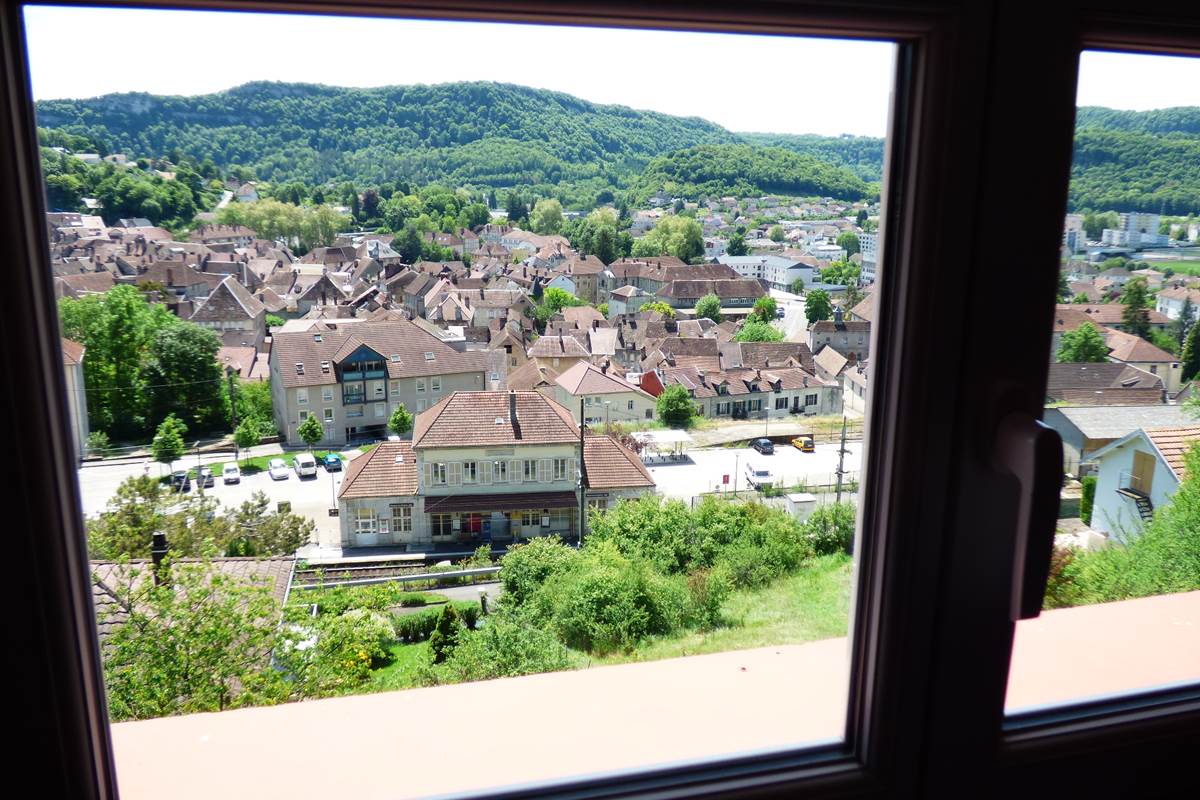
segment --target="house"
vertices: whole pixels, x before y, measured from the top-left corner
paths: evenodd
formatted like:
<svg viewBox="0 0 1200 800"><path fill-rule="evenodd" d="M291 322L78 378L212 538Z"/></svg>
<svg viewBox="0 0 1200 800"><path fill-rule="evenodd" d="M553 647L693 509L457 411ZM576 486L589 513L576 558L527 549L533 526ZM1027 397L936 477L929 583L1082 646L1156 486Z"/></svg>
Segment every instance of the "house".
<svg viewBox="0 0 1200 800"><path fill-rule="evenodd" d="M613 290L609 293L607 302L610 319L623 315L636 313L644 304L654 301L654 296L635 286L627 285Z"/></svg>
<svg viewBox="0 0 1200 800"><path fill-rule="evenodd" d="M1094 472L1095 463L1091 461L1093 453L1140 428L1184 427L1195 420L1183 406L1158 404L1141 406L1086 406L1045 408L1043 415L1044 422L1058 432L1063 442L1064 472L1079 476Z"/></svg>
<svg viewBox="0 0 1200 800"><path fill-rule="evenodd" d="M349 463L339 496L340 522L339 541L321 544L340 547L389 545L423 549L476 547L479 543L508 542L552 535L574 540L580 527L580 472L585 492L606 504L616 498L637 496L653 489L654 482L637 457L612 440L587 443L567 409L535 391L465 392L455 392L417 416L412 442L385 442Z"/></svg>
<svg viewBox="0 0 1200 800"><path fill-rule="evenodd" d="M1137 536L1142 526L1152 518L1155 511L1168 503L1185 475L1185 453L1200 441L1200 425L1184 427L1138 429L1093 453L1091 458L1096 464L1097 478L1091 522L1092 528L1124 543Z"/></svg>
<svg viewBox="0 0 1200 800"><path fill-rule="evenodd" d="M852 361L866 360L869 356L871 323L862 321L845 321L840 307L834 307L834 319L817 321L810 326L808 333L808 344L810 349L815 352L826 346L831 347Z"/></svg>
<svg viewBox="0 0 1200 800"><path fill-rule="evenodd" d="M577 422L580 418L582 401L583 423L590 425L599 425L611 422L636 422L654 419L656 398L605 368L581 361L558 375L555 379L554 398L571 412Z"/></svg>
<svg viewBox="0 0 1200 800"><path fill-rule="evenodd" d="M529 347L527 352L528 358L536 360L543 366L549 366L560 372L570 368L580 361L589 360L591 355L586 345L574 336L568 335L546 335L539 338Z"/></svg>
<svg viewBox="0 0 1200 800"><path fill-rule="evenodd" d="M266 334L266 309L263 303L252 295L237 279L231 276L225 278L209 295L198 302L189 320L204 327L214 330L220 337L225 346L247 346L262 350Z"/></svg>
<svg viewBox="0 0 1200 800"><path fill-rule="evenodd" d="M857 412L863 416L867 415L867 384L869 376L868 362L863 361L850 366L844 370L841 377L842 387L843 410Z"/></svg>
<svg viewBox="0 0 1200 800"><path fill-rule="evenodd" d="M487 389L489 354L484 351L460 351L409 321L383 322L356 322L351 325L320 323L305 331L274 333L269 362L275 423L289 445L301 442L296 429L309 415L317 415L327 434L322 442L329 445L383 438L390 415L399 404L418 414L454 391Z"/></svg>
<svg viewBox="0 0 1200 800"><path fill-rule="evenodd" d="M814 271L818 266L817 260L809 255L798 258L790 258L778 255L756 255L738 256L722 255L716 259L718 263L732 267L742 277L765 281L774 289L788 292L795 279L801 279L806 287L814 283Z"/></svg>
<svg viewBox="0 0 1200 800"><path fill-rule="evenodd" d="M708 280L674 279L657 291L657 298L665 301L674 308L692 309L700 299L711 294L718 297L723 308L747 308L753 306L758 299L768 295L761 282L754 279L712 279Z"/></svg>
<svg viewBox="0 0 1200 800"><path fill-rule="evenodd" d="M1126 306L1119 303L1106 303L1097 305L1071 304L1059 304L1056 309L1061 310L1065 308L1086 313L1094 324L1106 326L1119 330L1126 330L1123 318ZM1151 309L1149 313L1149 323L1151 328L1166 330L1171 321L1165 314Z"/></svg>
<svg viewBox="0 0 1200 800"><path fill-rule="evenodd" d="M1161 404L1165 402L1165 388L1162 378L1131 366L1113 362L1095 363L1053 363L1049 365L1046 394L1048 402L1062 402L1075 405L1112 406Z"/></svg>
<svg viewBox="0 0 1200 800"><path fill-rule="evenodd" d="M1188 287L1176 287L1163 290L1156 295L1156 311L1173 320L1179 320L1185 304L1192 306L1194 316L1200 317L1200 289Z"/></svg>
<svg viewBox="0 0 1200 800"><path fill-rule="evenodd" d="M837 382L824 380L798 367L761 369L739 368L710 371L695 366L667 367L659 371L664 387L681 384L695 401L698 414L708 417L741 419L770 417L775 418L796 414L814 415L840 413L842 407L841 388Z"/></svg>
<svg viewBox="0 0 1200 800"><path fill-rule="evenodd" d="M65 338L61 339L62 360L65 380L65 387L72 442L77 459L81 460L86 454L89 426L83 364L86 348L81 344Z"/></svg>
<svg viewBox="0 0 1200 800"><path fill-rule="evenodd" d="M1109 351L1109 358L1114 361L1134 366L1151 374L1160 376L1168 393L1173 395L1178 392L1182 385L1182 367L1178 357L1135 335L1110 329L1102 329Z"/></svg>

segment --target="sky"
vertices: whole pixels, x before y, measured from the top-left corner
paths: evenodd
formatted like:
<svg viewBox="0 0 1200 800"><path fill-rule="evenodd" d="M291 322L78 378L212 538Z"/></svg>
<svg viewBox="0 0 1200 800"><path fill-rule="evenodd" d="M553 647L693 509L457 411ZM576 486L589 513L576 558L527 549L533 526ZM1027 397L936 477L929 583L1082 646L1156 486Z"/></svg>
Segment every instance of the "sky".
<svg viewBox="0 0 1200 800"><path fill-rule="evenodd" d="M893 47L889 43L785 37L436 21L130 9L26 7L25 15L34 99L81 98L116 92L141 91L159 94L196 95L227 89L254 80L293 81L355 87L476 80L491 80L565 92L597 103L612 103L677 115L702 117L734 131L885 136L893 68Z"/></svg>
<svg viewBox="0 0 1200 800"><path fill-rule="evenodd" d="M1103 106L1116 109L1140 111L1181 106L1200 106L1200 93L1187 88L1200 86L1200 58L1101 52L1084 52L1081 58L1076 103L1081 106Z"/></svg>

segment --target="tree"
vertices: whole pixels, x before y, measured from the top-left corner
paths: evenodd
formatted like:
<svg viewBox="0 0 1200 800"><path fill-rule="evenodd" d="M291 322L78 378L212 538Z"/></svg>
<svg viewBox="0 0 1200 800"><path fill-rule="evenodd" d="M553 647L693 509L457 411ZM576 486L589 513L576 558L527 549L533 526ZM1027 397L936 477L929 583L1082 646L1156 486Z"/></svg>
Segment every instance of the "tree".
<svg viewBox="0 0 1200 800"><path fill-rule="evenodd" d="M267 314L265 317L265 323L268 328L281 327L287 322L283 318L273 314Z"/></svg>
<svg viewBox="0 0 1200 800"><path fill-rule="evenodd" d="M244 451L256 446L260 443L261 439L260 427L258 421L252 418L242 419L235 430L233 438L237 447Z"/></svg>
<svg viewBox="0 0 1200 800"><path fill-rule="evenodd" d="M510 191L506 197L505 206L509 223L515 225L519 223L527 218L528 211L525 204L517 193Z"/></svg>
<svg viewBox="0 0 1200 800"><path fill-rule="evenodd" d="M707 318L715 322L719 323L722 319L720 299L716 294L708 294L698 300L695 307L696 318Z"/></svg>
<svg viewBox="0 0 1200 800"><path fill-rule="evenodd" d="M1182 348L1187 337L1191 329L1196 323L1197 311L1196 306L1192 304L1190 297L1186 297L1181 308L1179 317L1174 324L1174 336L1179 348Z"/></svg>
<svg viewBox="0 0 1200 800"><path fill-rule="evenodd" d="M173 415L169 415L161 423L152 442L152 452L155 461L170 466L173 462L181 457L185 451L185 443L183 438L187 431L187 427L183 422Z"/></svg>
<svg viewBox="0 0 1200 800"><path fill-rule="evenodd" d="M663 218L646 234L633 243L633 256L644 258L665 255L672 255L686 262L700 257L704 254L703 231L699 223L694 219L678 216L668 216Z"/></svg>
<svg viewBox="0 0 1200 800"><path fill-rule="evenodd" d="M1072 296L1066 273L1060 270L1058 277L1057 293L1058 302L1069 302Z"/></svg>
<svg viewBox="0 0 1200 800"><path fill-rule="evenodd" d="M403 404L399 404L392 413L389 419L388 428L395 434L399 436L403 436L411 430L413 425L413 415L407 410Z"/></svg>
<svg viewBox="0 0 1200 800"><path fill-rule="evenodd" d="M225 428L228 416L225 393L226 385L217 355L222 342L214 331L189 322L181 322L159 330L147 349L145 374L152 394L151 414L157 418L174 415L186 420L189 426L198 431L208 431Z"/></svg>
<svg viewBox="0 0 1200 800"><path fill-rule="evenodd" d="M543 293L541 304L548 309L551 315L559 312L565 307L572 307L586 305L584 301L578 298L567 291L558 287L549 287Z"/></svg>
<svg viewBox="0 0 1200 800"><path fill-rule="evenodd" d="M98 580L97 586L108 602L99 613L101 621L114 625L103 646L103 659L109 710L112 720L143 719L187 713L219 711L234 707L284 699L289 693L281 673L273 668L270 658L278 643L280 609L268 587L232 577L213 567L210 561L172 564L169 558L160 567L170 578L160 583L150 578L147 569L124 563L106 580Z"/></svg>
<svg viewBox="0 0 1200 800"><path fill-rule="evenodd" d="M811 290L805 297L805 314L809 326L818 321L827 320L833 316L833 306L830 296L825 290Z"/></svg>
<svg viewBox="0 0 1200 800"><path fill-rule="evenodd" d="M740 342L774 342L783 341L784 337L783 333L767 321L752 316L741 326L733 340Z"/></svg>
<svg viewBox="0 0 1200 800"><path fill-rule="evenodd" d="M804 282L802 278L797 278L792 281L789 288L792 294L800 295L803 294L804 286Z"/></svg>
<svg viewBox="0 0 1200 800"><path fill-rule="evenodd" d="M439 612L435 628L429 638L429 649L434 664L440 664L447 660L459 643L460 639L465 633L452 604L446 603Z"/></svg>
<svg viewBox="0 0 1200 800"><path fill-rule="evenodd" d="M1185 340L1181 356L1182 368L1181 379L1186 382L1195 379L1200 373L1200 344L1197 340L1200 332L1200 324L1191 327Z"/></svg>
<svg viewBox="0 0 1200 800"><path fill-rule="evenodd" d="M726 253L731 256L746 256L749 252L748 244L746 244L744 232L739 230L731 234L726 250Z"/></svg>
<svg viewBox="0 0 1200 800"><path fill-rule="evenodd" d="M674 319L676 315L675 309L664 301L658 300L644 304L640 310L661 313L665 319Z"/></svg>
<svg viewBox="0 0 1200 800"><path fill-rule="evenodd" d="M769 295L765 295L755 301L750 317L756 317L761 321L769 323L775 319L777 310L777 304L774 298Z"/></svg>
<svg viewBox="0 0 1200 800"><path fill-rule="evenodd" d="M556 234L561 230L563 223L562 205L557 199L538 199L530 216L530 222L535 232L541 234Z"/></svg>
<svg viewBox="0 0 1200 800"><path fill-rule="evenodd" d="M1149 302L1149 294L1146 280L1140 276L1126 283L1121 296L1121 303L1125 305L1122 317L1123 324L1128 332L1143 338L1147 338L1150 331Z"/></svg>
<svg viewBox="0 0 1200 800"><path fill-rule="evenodd" d="M322 425L315 415L310 415L301 423L297 429L297 433L309 448L310 450L324 437L324 431Z"/></svg>
<svg viewBox="0 0 1200 800"><path fill-rule="evenodd" d="M783 242L785 238L785 234L781 225L774 225L769 230L768 237L771 241L778 242Z"/></svg>
<svg viewBox="0 0 1200 800"><path fill-rule="evenodd" d="M848 256L861 252L859 237L853 231L848 231L839 235L836 240L837 246L843 249Z"/></svg>
<svg viewBox="0 0 1200 800"><path fill-rule="evenodd" d="M1109 349L1096 326L1089 322L1072 331L1065 332L1062 336L1059 349L1056 355L1056 360L1060 363L1101 363L1107 361Z"/></svg>
<svg viewBox="0 0 1200 800"><path fill-rule="evenodd" d="M686 388L677 384L672 384L664 389L657 399L656 406L656 412L659 419L671 427L689 428L696 413L695 405Z"/></svg>
<svg viewBox="0 0 1200 800"><path fill-rule="evenodd" d="M235 510L229 511L226 516L229 527L228 539L221 545L226 555L265 557L277 555L290 555L311 540L316 524L307 517L289 512L273 512L269 510L271 502L264 492L255 491L250 500L244 502Z"/></svg>

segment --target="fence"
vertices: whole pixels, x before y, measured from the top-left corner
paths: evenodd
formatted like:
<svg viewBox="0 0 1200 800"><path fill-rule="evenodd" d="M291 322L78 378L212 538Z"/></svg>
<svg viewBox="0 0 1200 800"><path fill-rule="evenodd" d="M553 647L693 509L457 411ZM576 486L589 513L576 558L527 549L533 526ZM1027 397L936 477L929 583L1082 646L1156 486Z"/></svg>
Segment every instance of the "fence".
<svg viewBox="0 0 1200 800"><path fill-rule="evenodd" d="M836 494L837 482L836 472L826 475L810 475L804 481L762 491L745 486L744 479L740 481L736 492L732 484L724 489L697 493L692 499L693 508L703 497L711 497L729 500L778 499L782 502L784 495L795 493L811 493L816 496L818 504L833 503ZM841 484L843 500L856 498L859 486L860 473L856 471L846 471L843 475Z"/></svg>
<svg viewBox="0 0 1200 800"><path fill-rule="evenodd" d="M321 589L342 586L361 586L388 583L420 583L424 582L436 584L440 581L451 579L473 578L500 573L500 566L471 568L428 573L389 575L368 578L346 579L323 579L310 583L293 583L293 590ZM330 572L337 573L337 568L330 568Z"/></svg>

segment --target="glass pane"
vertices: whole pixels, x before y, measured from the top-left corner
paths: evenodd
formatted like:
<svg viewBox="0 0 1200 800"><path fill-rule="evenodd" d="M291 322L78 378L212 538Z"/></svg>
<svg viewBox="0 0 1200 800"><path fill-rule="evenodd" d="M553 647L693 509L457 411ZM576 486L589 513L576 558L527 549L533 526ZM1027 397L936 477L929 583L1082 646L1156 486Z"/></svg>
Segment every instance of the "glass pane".
<svg viewBox="0 0 1200 800"><path fill-rule="evenodd" d="M839 742L845 733L853 562L881 234L881 184L895 51L891 43L524 25L135 10L29 8L26 14L66 370L122 796L249 794L412 796L455 793ZM781 76L831 74L837 81L793 86ZM138 42L97 57L96 41Z"/></svg>
<svg viewBox="0 0 1200 800"><path fill-rule="evenodd" d="M1065 478L1050 580L1041 617L1018 624L1006 703L1012 713L1200 680L1200 450L1200 407L1193 388L1198 366L1196 312L1200 302L1200 253L1196 217L1200 202L1200 108L1184 107L1170 87L1200 79L1200 60L1173 57L1086 52L1081 59L1075 144L1045 420L1063 436Z"/></svg>

